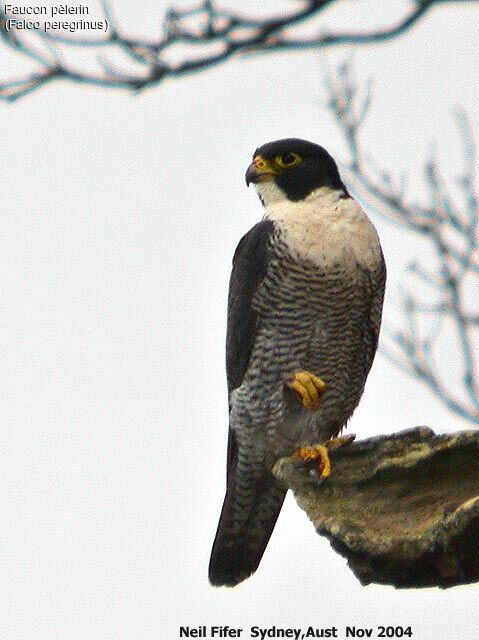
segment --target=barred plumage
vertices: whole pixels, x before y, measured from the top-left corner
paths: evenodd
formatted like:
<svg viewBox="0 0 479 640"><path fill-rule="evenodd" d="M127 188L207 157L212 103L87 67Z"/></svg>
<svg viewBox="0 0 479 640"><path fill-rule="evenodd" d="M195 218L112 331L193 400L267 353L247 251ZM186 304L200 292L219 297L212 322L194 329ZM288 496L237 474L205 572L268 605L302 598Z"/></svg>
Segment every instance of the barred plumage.
<svg viewBox="0 0 479 640"><path fill-rule="evenodd" d="M335 164L322 148L300 141L281 141L270 145L284 147L291 144L318 163L332 162L334 166L318 173L322 181L315 185L311 168L307 176L313 187L305 193L295 180L288 194L288 174L280 173L283 190L278 188L279 179L258 180L257 188L265 208L265 217L241 241L235 255L230 287L227 347L227 367L230 397L230 425L227 491L210 562L210 579L213 584L235 585L257 568L281 508L285 492L270 473L277 458L292 454L297 447L327 441L343 428L360 400L377 345L385 281L385 267L376 231L359 205L350 198L342 184L323 184L325 179L336 180ZM306 411L286 384L297 371L309 371L327 384L327 391L317 411ZM256 170L259 175L276 175L265 160L266 169ZM267 155L255 155L263 160Z"/></svg>
<svg viewBox="0 0 479 640"><path fill-rule="evenodd" d="M267 443L266 463L271 466L279 457L292 454L296 446L324 441L337 434L346 423L359 401L376 349L378 327L371 328L371 305L379 287L373 287L370 273L358 267L352 273L345 265L335 265L329 270L323 270L311 264L301 263L294 259L282 239L281 229L276 228L272 235L269 249L268 272L253 298L253 306L259 317L255 343L250 357L248 369L239 388L233 392L231 399L231 419L237 434L246 418L258 431L254 436L260 439L271 430L273 435L272 442ZM327 392L317 413L311 414L302 410L284 384L296 370L309 370L326 382Z"/></svg>

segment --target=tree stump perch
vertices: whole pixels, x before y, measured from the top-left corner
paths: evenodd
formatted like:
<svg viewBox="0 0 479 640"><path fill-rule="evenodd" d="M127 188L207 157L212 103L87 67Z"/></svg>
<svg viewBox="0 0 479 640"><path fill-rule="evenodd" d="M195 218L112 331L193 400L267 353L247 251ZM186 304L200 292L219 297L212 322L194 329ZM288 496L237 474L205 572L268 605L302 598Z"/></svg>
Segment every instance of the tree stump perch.
<svg viewBox="0 0 479 640"><path fill-rule="evenodd" d="M403 587L446 587L479 581L479 431L466 431L438 436L428 427L418 427L391 435L375 437L348 445L330 453L333 466L332 475L320 485L302 469L298 469L295 458L283 458L276 463L273 473L291 489L298 504L308 515L319 534L327 537L335 550L348 559L349 566L362 584L377 583Z"/></svg>

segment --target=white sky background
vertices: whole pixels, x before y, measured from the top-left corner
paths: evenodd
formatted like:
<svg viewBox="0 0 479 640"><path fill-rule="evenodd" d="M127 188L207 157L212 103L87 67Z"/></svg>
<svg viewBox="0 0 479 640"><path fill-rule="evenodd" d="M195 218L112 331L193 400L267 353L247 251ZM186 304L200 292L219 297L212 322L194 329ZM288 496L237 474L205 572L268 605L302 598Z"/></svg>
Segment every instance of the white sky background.
<svg viewBox="0 0 479 640"><path fill-rule="evenodd" d="M1 270L1 343L2 361L0 455L2 467L0 532L0 635L3 639L175 640L180 625L335 626L412 625L415 640L465 640L476 636L478 587L401 591L379 586L362 587L326 540L319 538L292 499L288 499L258 572L235 590L210 588L205 573L224 491L227 425L226 385L223 360L227 287L232 254L241 235L261 217L260 203L244 184L244 172L256 145L291 134L320 142L338 159L347 157L336 126L323 108L319 58L327 57L332 67L348 50L290 53L234 61L183 80L170 81L139 96L57 82L11 106L1 106L3 196ZM460 167L460 149L450 109L462 104L478 133L477 88L479 7L458 4L433 11L412 33L378 47L356 49L354 56L358 78L374 77L374 104L364 135L365 145L378 162L394 170L416 172L434 139L447 172L454 177ZM425 389L377 357L361 404L348 428L360 437L425 424L443 432L471 426L448 413ZM415 238L377 220L389 269L386 318L395 318L391 298L406 263L422 249ZM379 23L400 3L385 2L383 16L369 12L377 2L345 2L322 18L323 24L364 24L363 12ZM135 17L130 3L122 2L122 15L136 25L157 24L158 2L135 3Z"/></svg>

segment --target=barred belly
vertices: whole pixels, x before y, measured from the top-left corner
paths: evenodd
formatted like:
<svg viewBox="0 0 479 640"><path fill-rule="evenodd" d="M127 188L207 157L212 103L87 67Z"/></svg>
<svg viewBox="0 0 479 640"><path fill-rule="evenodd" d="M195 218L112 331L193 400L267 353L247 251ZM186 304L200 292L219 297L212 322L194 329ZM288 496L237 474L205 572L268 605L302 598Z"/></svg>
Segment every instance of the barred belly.
<svg viewBox="0 0 479 640"><path fill-rule="evenodd" d="M281 456L292 454L297 446L324 441L337 434L344 426L359 402L375 350L369 324L369 281L359 266L351 263L331 265L327 270L294 260L276 236L272 244L268 272L254 298L254 307L258 315L256 338L246 374L240 387L233 392L231 400L231 425L236 431L241 449L243 444L250 452L253 448L269 468ZM284 385L296 371L307 370L323 379L328 387L318 412L310 412L302 407L291 390Z"/></svg>

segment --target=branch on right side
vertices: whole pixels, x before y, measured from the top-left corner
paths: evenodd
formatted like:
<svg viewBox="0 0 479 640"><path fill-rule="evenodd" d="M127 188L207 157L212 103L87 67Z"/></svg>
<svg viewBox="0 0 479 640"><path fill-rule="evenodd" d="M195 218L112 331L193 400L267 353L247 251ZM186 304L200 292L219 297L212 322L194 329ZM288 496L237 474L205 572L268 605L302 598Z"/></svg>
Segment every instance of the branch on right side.
<svg viewBox="0 0 479 640"><path fill-rule="evenodd" d="M383 326L380 353L397 367L426 384L442 403L454 413L474 424L479 424L479 375L474 351L479 339L479 260L478 197L475 184L476 151L470 124L465 114L460 110L454 115L462 141L463 167L454 185L443 175L435 156L431 155L421 171L428 194L427 203L412 202L407 198L404 177L393 176L389 171L377 168L366 158L361 142L360 133L371 103L371 86L361 92L350 64L342 64L334 73L325 73L325 82L328 95L327 105L346 141L351 160L343 169L349 189L369 208L389 222L406 228L426 241L433 257L427 266L422 259L415 260L407 266L408 280L399 292L397 305L401 322L399 327L387 322ZM454 362L444 356L444 345L454 352ZM413 293L411 286L413 277L416 281Z"/></svg>
<svg viewBox="0 0 479 640"><path fill-rule="evenodd" d="M307 514L319 534L328 538L334 550L346 558L351 569L362 584L377 583L403 588L420 587L447 587L479 581L479 467L477 463L479 451L479 432L474 430L445 435L436 435L425 426L385 435L354 443L331 452L333 471L328 480L320 484L299 469L296 458L282 458L274 465L273 474L291 490L298 504Z"/></svg>

